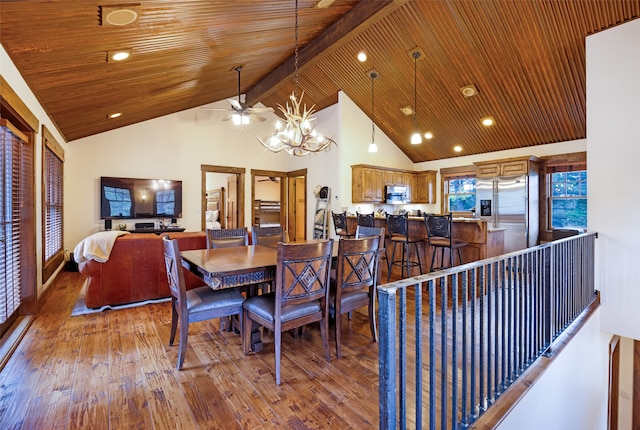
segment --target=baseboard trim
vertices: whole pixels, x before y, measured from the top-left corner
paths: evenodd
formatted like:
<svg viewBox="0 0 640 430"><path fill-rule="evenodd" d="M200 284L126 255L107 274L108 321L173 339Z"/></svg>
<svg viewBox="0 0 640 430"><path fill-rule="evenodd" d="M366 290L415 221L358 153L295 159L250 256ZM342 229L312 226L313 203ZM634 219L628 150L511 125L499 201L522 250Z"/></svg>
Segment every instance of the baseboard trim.
<svg viewBox="0 0 640 430"><path fill-rule="evenodd" d="M34 320L34 316L30 315L28 316L20 316L12 326L0 340L0 371L2 371L13 353L26 333L28 329Z"/></svg>

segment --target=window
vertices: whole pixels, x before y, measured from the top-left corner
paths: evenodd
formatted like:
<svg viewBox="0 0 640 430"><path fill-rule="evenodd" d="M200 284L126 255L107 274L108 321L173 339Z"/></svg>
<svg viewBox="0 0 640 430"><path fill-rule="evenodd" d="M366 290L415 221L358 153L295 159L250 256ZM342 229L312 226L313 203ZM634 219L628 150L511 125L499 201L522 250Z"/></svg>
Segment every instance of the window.
<svg viewBox="0 0 640 430"><path fill-rule="evenodd" d="M446 205L445 212L467 212L475 210L476 200L476 177L465 177L461 178L449 179L444 181L445 199Z"/></svg>
<svg viewBox="0 0 640 430"><path fill-rule="evenodd" d="M43 179L42 183L43 195L43 282L47 281L64 260L63 243L63 174L64 152L44 125L42 129L43 143Z"/></svg>
<svg viewBox="0 0 640 430"><path fill-rule="evenodd" d="M175 212L175 190L161 190L156 192L156 213L159 215L173 215Z"/></svg>
<svg viewBox="0 0 640 430"><path fill-rule="evenodd" d="M587 170L581 170L579 171L573 171L549 173L550 179L550 203L551 227L556 229L561 228L581 228L583 229L587 227Z"/></svg>
<svg viewBox="0 0 640 430"><path fill-rule="evenodd" d="M0 266L2 270L0 274L0 325L15 316L23 297L22 288L29 285L29 276L31 272L28 264L36 264L30 261L24 250L28 248L33 230L33 149L28 138L10 123L4 119L0 119Z"/></svg>
<svg viewBox="0 0 640 430"><path fill-rule="evenodd" d="M103 186L105 199L109 202L109 216L116 217L131 217L132 213L132 207L131 190L124 188L119 188L107 186Z"/></svg>

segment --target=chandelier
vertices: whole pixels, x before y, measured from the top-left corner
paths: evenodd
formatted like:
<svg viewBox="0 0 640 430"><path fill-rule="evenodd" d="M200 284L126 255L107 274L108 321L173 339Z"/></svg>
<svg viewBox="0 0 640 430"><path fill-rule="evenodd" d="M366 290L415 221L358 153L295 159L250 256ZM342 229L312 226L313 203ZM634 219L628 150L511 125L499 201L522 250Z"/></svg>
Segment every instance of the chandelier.
<svg viewBox="0 0 640 430"><path fill-rule="evenodd" d="M273 152L279 152L284 150L291 155L304 156L310 153L326 150L335 141L318 133L312 123L316 119L312 117L315 105L308 109L306 105L302 105L303 92L298 98L298 1L296 0L295 5L295 67L294 90L289 97L291 105L287 102L285 107L277 104L285 119L284 125L278 120L273 134L264 138L257 138L265 148Z"/></svg>

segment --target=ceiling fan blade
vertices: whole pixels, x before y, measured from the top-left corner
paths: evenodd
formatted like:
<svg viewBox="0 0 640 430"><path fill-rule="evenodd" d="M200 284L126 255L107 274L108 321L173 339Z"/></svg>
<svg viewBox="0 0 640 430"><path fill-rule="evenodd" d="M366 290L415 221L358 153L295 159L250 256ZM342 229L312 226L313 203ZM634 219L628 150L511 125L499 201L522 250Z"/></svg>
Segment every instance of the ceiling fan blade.
<svg viewBox="0 0 640 430"><path fill-rule="evenodd" d="M200 108L201 110L216 111L234 112L235 112L235 110L227 108L214 108L202 107Z"/></svg>
<svg viewBox="0 0 640 430"><path fill-rule="evenodd" d="M247 116L251 119L253 119L262 122L266 121L266 118L263 117L254 113L248 113Z"/></svg>
<svg viewBox="0 0 640 430"><path fill-rule="evenodd" d="M243 110L243 107L238 100L232 99L228 99L229 102L232 106L234 110L241 111Z"/></svg>
<svg viewBox="0 0 640 430"><path fill-rule="evenodd" d="M274 109L271 107L250 107L252 108L248 108L247 110L252 113L257 113L274 112Z"/></svg>

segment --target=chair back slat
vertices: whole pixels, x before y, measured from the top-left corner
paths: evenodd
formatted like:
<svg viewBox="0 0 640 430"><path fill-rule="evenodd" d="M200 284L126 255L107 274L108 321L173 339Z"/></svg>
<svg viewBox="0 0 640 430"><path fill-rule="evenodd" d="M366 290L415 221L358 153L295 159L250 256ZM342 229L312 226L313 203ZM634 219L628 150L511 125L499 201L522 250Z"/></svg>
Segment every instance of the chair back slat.
<svg viewBox="0 0 640 430"><path fill-rule="evenodd" d="M208 249L222 248L240 246L248 246L248 231L246 227L241 228L223 229L206 229L206 245Z"/></svg>
<svg viewBox="0 0 640 430"><path fill-rule="evenodd" d="M327 296L328 290L332 253L332 240L309 243L292 243L288 244L278 243L276 287L276 303L280 302L282 306L313 301Z"/></svg>
<svg viewBox="0 0 640 430"><path fill-rule="evenodd" d="M252 229L252 243L255 245L267 246L269 247L276 248L279 242L286 242L286 237L285 232L282 226L280 225L276 226L261 227L253 226Z"/></svg>
<svg viewBox="0 0 640 430"><path fill-rule="evenodd" d="M339 245L337 270L336 274L337 280L337 298L339 299L342 292L354 290L376 285L377 271L378 252L380 245L380 236L376 235L357 239L344 239L340 241Z"/></svg>
<svg viewBox="0 0 640 430"><path fill-rule="evenodd" d="M168 282L171 294L182 306L185 302L186 288L186 284L180 261L180 253L177 239L169 239L167 236L163 237L164 257Z"/></svg>

